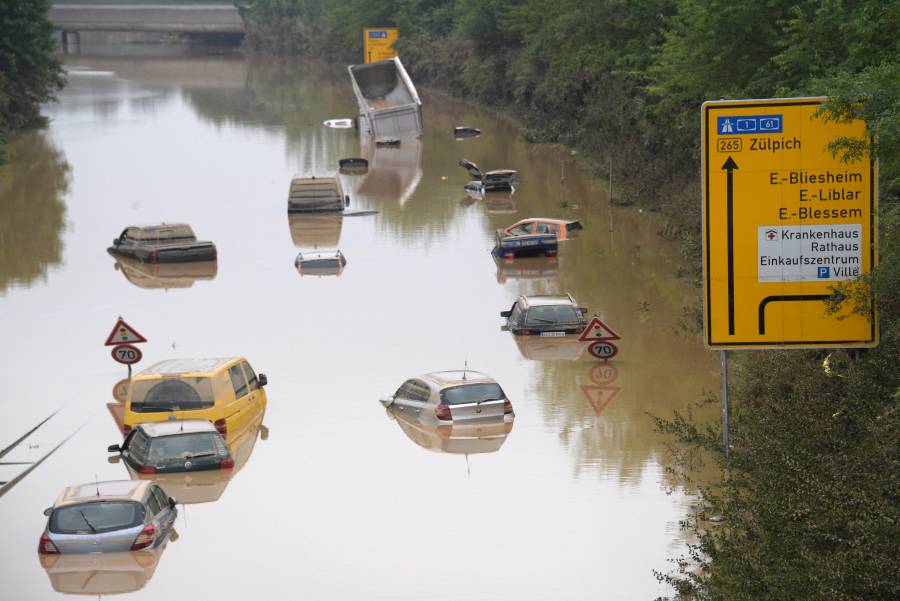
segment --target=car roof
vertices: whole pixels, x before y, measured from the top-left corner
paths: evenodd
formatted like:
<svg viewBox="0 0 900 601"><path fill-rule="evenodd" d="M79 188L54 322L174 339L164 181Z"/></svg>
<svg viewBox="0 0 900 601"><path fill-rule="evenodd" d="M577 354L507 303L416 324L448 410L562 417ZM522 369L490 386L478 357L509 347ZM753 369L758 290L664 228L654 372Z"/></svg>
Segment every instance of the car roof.
<svg viewBox="0 0 900 601"><path fill-rule="evenodd" d="M120 480L116 481L91 482L67 487L59 496L53 506L57 507L99 500L134 501L140 502L153 482L146 480Z"/></svg>
<svg viewBox="0 0 900 601"><path fill-rule="evenodd" d="M479 383L497 383L494 379L487 375L477 371L471 370L453 370L449 371L434 372L421 375L420 379L428 380L436 385L440 388L459 385Z"/></svg>
<svg viewBox="0 0 900 601"><path fill-rule="evenodd" d="M575 305L577 304L574 299L569 293L565 295L524 295L519 297L519 300L524 301L525 306L539 306L562 305Z"/></svg>
<svg viewBox="0 0 900 601"><path fill-rule="evenodd" d="M192 433L213 432L217 431L213 424L206 420L195 419L191 420L181 420L143 423L138 425L146 434L152 438L173 435Z"/></svg>
<svg viewBox="0 0 900 601"><path fill-rule="evenodd" d="M139 372L136 376L175 375L215 372L230 363L241 358L237 357L226 357L224 358L206 358L172 359L165 360L152 365Z"/></svg>

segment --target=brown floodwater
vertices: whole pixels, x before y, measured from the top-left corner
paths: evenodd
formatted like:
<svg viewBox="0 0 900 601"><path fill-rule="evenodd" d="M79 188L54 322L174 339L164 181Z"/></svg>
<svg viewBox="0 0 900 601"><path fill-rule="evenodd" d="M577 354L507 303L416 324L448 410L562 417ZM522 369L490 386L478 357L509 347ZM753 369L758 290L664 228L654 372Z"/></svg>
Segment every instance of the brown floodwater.
<svg viewBox="0 0 900 601"><path fill-rule="evenodd" d="M356 104L343 66L247 60L241 56L165 47L82 47L80 55L65 57L69 84L46 110L50 128L17 137L10 148L15 162L0 169L0 329L3 333L1 448L52 413L57 414L1 460L35 462L65 440L59 449L0 498L0 559L5 598L25 601L69 594L127 593L134 599L517 599L649 599L673 593L653 577L685 547L678 525L694 499L665 474L666 441L654 432L650 416L685 408L717 385L717 362L697 338L677 332L683 309L694 293L676 276L678 248L658 236L662 224L656 215L610 206L605 186L564 149L525 143L515 125L491 111L422 89L425 131L421 141L387 149L362 145L356 130L325 128L323 120L355 116ZM67 484L129 477L124 465L107 462L106 446L119 441L111 388L126 373L102 344L119 314L148 338L138 369L167 358L243 355L269 379L266 429L233 477L177 482L185 498L176 525L178 538L153 554L41 561L36 551L46 508ZM514 426L437 431L400 419L377 402L415 374L467 366L493 375L514 402ZM513 339L498 316L519 294L569 292L620 334L619 354L604 366L568 340ZM153 266L112 258L105 250L125 225L185 221L219 248L216 265ZM353 211L377 211L373 216L287 218L289 178L296 174L330 174L347 155L369 158L369 173L341 176ZM580 220L586 227L577 239L561 243L558 259L495 263L490 254L495 230L532 215ZM464 156L486 169L516 168L522 180L514 194L474 199L462 190L468 176L455 162ZM340 274L300 275L293 264L299 251L311 248L339 248L348 260ZM481 127L479 138L455 141L453 125ZM0 465L0 481L12 481L27 465Z"/></svg>

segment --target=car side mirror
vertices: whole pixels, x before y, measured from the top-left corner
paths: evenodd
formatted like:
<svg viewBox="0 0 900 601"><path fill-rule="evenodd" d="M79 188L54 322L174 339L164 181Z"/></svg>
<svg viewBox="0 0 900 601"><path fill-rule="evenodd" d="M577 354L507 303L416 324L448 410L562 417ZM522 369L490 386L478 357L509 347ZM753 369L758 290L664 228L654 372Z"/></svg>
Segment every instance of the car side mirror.
<svg viewBox="0 0 900 601"><path fill-rule="evenodd" d="M509 326L505 324L501 326L500 325L500 330L504 332L506 332L510 331Z"/></svg>
<svg viewBox="0 0 900 601"><path fill-rule="evenodd" d="M585 307L578 307L578 309L580 312L582 316L586 316L588 309Z"/></svg>
<svg viewBox="0 0 900 601"><path fill-rule="evenodd" d="M511 311L507 310L509 311L502 311L500 314L501 317L507 318L511 316Z"/></svg>
<svg viewBox="0 0 900 601"><path fill-rule="evenodd" d="M109 445L107 451L110 453L117 453L122 451L121 446L118 444Z"/></svg>
<svg viewBox="0 0 900 601"><path fill-rule="evenodd" d="M121 457L122 456L118 455L107 456L107 460L109 464L118 464L120 461Z"/></svg>
<svg viewBox="0 0 900 601"><path fill-rule="evenodd" d="M43 511L43 515L48 517L52 514L53 510L53 508L52 507L48 507Z"/></svg>
<svg viewBox="0 0 900 601"><path fill-rule="evenodd" d="M260 387L265 387L268 383L267 377L265 374L261 373L259 374L258 375L258 383Z"/></svg>
<svg viewBox="0 0 900 601"><path fill-rule="evenodd" d="M114 246L118 246L119 244L119 240L118 238L114 238L113 243Z"/></svg>
<svg viewBox="0 0 900 601"><path fill-rule="evenodd" d="M172 498L174 497L169 497L168 502L169 507L170 509L174 509L176 507L177 503L176 499Z"/></svg>

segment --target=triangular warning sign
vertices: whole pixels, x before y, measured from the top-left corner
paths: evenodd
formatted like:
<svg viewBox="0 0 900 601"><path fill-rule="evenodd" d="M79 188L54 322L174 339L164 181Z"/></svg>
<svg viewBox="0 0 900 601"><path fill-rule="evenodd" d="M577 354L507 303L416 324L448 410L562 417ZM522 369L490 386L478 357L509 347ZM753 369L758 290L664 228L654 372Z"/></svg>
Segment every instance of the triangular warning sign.
<svg viewBox="0 0 900 601"><path fill-rule="evenodd" d="M580 336L579 340L584 341L609 340L618 340L621 338L598 318L594 317Z"/></svg>
<svg viewBox="0 0 900 601"><path fill-rule="evenodd" d="M106 346L113 346L121 344L148 342L145 338L133 328L129 325L120 317L109 335L105 343Z"/></svg>
<svg viewBox="0 0 900 601"><path fill-rule="evenodd" d="M595 414L599 416L603 411L617 396L621 389L618 387L604 387L581 385L580 387L584 396L590 404Z"/></svg>

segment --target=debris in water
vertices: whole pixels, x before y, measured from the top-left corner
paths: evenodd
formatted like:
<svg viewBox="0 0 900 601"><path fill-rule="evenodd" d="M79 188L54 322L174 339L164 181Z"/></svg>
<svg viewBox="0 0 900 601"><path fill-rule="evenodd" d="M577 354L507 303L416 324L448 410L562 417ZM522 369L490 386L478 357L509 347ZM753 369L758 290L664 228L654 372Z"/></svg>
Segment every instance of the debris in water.
<svg viewBox="0 0 900 601"><path fill-rule="evenodd" d="M454 129L454 134L457 139L461 139L472 138L477 137L481 135L481 130L477 128L468 126L456 126Z"/></svg>
<svg viewBox="0 0 900 601"><path fill-rule="evenodd" d="M333 128L344 129L348 129L353 127L353 119L331 119L324 121L324 125Z"/></svg>
<svg viewBox="0 0 900 601"><path fill-rule="evenodd" d="M380 138L375 141L376 146L380 146L382 147L386 146L391 147L400 146L402 140L394 138Z"/></svg>

